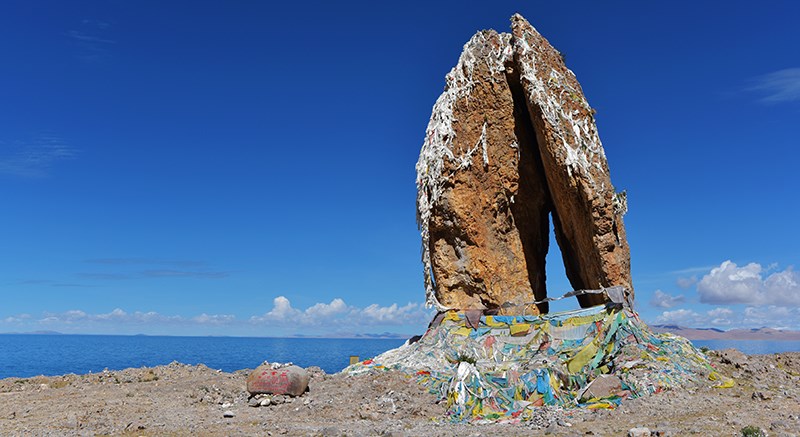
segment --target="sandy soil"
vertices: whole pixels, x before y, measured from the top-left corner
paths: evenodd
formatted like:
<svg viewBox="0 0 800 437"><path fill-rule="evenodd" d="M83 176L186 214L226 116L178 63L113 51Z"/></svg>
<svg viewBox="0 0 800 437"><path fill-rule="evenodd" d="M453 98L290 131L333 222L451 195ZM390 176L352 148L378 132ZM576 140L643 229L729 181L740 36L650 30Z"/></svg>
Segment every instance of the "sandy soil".
<svg viewBox="0 0 800 437"><path fill-rule="evenodd" d="M327 375L317 368L310 368L312 375L309 393L277 405L250 407L245 389L247 370L227 373L201 366L191 366L175 363L165 366L104 372L96 374L0 379L0 435L295 435L468 436L491 435L625 436L633 427L646 427L655 435L682 435L725 436L741 435L743 426L756 426L769 436L800 436L800 353L745 356L736 350L710 353L710 358L720 372L734 377L738 384L728 389L711 388L709 384L690 389L669 391L625 402L616 410L583 410L543 409L535 422L518 424L452 424L443 419L445 406L407 376L389 372L361 376Z"/></svg>

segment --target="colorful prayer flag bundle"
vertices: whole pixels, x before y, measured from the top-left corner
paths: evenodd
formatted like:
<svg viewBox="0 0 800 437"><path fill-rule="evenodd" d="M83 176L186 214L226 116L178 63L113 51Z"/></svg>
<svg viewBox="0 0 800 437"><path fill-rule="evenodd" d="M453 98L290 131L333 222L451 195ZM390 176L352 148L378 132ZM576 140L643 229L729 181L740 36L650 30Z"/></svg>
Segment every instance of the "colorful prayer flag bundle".
<svg viewBox="0 0 800 437"><path fill-rule="evenodd" d="M482 315L476 327L463 312L447 311L438 326L432 326L418 342L408 344L347 368L343 372L353 374L381 369L401 371L415 376L418 381L447 402L449 417L454 421L524 421L540 406L600 408L615 408L624 398L635 397L706 380L713 371L704 355L686 339L669 334L654 334L629 307L618 304L608 304L579 310L545 315L498 316Z"/></svg>

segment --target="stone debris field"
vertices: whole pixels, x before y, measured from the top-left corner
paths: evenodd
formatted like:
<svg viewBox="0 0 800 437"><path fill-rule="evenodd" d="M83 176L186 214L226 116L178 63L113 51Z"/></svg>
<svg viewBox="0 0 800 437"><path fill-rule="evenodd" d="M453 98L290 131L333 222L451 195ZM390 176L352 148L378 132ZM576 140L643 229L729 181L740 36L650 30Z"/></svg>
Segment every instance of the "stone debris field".
<svg viewBox="0 0 800 437"><path fill-rule="evenodd" d="M695 435L708 436L740 436L742 427L753 426L772 436L800 436L800 353L747 356L735 350L708 353L710 362L719 372L734 377L735 383L731 388L714 388L710 383L679 390L670 390L624 401L614 409L575 409L543 406L534 420L521 423L466 424L450 423L445 414L445 403L411 378L398 372L357 375L327 374L317 368L306 368L310 376L309 390L299 397L261 395L260 401L270 398L268 405L255 407L246 388L249 370L227 373L205 367L174 363L164 366L87 374L0 380L0 435L105 435L150 436L173 435L446 436L512 435L601 436L626 436L633 428L647 428L650 435L671 436Z"/></svg>

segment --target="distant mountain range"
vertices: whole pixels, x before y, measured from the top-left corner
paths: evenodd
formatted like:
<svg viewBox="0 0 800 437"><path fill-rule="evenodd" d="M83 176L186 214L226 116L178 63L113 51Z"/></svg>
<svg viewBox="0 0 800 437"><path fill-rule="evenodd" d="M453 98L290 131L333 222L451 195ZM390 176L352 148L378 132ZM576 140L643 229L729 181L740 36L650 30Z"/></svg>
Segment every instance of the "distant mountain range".
<svg viewBox="0 0 800 437"><path fill-rule="evenodd" d="M328 335L311 335L297 334L290 336L293 338L320 338L343 339L399 339L406 340L413 336L411 335L398 333L385 332L381 333L335 333Z"/></svg>
<svg viewBox="0 0 800 437"><path fill-rule="evenodd" d="M661 333L672 333L686 338L690 340L761 340L784 341L800 341L800 331L786 330L780 330L766 327L749 329L732 329L727 331L714 328L692 328L675 325L649 325L654 332Z"/></svg>
<svg viewBox="0 0 800 437"><path fill-rule="evenodd" d="M55 331L51 331L44 330L40 331L17 332L1 332L0 335L63 335L63 333Z"/></svg>

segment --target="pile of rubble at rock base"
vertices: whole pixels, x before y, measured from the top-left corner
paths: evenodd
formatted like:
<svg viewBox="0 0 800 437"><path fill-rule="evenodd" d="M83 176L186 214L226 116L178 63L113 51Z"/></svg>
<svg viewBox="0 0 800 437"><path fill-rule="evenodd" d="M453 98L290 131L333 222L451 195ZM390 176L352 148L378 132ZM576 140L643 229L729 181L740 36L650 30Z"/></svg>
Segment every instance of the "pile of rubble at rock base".
<svg viewBox="0 0 800 437"><path fill-rule="evenodd" d="M684 338L669 334L653 334L628 305L612 302L607 304L579 310L543 315L496 316L454 311L440 314L425 334L417 341L348 367L342 372L352 374L374 371L395 370L411 375L447 402L449 418L454 421L521 421L533 419L539 406L613 408L625 399L710 381L718 387L730 387L734 381L721 377L710 365L705 355Z"/></svg>

